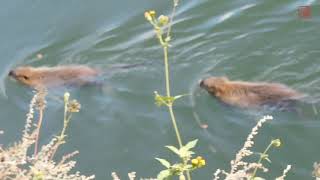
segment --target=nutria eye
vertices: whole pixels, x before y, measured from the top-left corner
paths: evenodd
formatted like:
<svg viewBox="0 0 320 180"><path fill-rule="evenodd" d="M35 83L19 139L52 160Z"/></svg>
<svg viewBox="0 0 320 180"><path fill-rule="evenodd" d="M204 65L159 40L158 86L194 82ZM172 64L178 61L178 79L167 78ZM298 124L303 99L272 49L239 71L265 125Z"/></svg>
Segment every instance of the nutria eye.
<svg viewBox="0 0 320 180"><path fill-rule="evenodd" d="M30 79L28 78L30 77L25 76L21 76L26 80Z"/></svg>

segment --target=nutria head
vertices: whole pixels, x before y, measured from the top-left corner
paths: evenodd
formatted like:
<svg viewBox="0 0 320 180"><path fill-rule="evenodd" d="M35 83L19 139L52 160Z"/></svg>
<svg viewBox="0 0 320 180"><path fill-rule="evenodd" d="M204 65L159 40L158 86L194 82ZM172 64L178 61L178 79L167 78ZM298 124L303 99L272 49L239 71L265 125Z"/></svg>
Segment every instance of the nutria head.
<svg viewBox="0 0 320 180"><path fill-rule="evenodd" d="M37 72L35 68L28 66L22 66L15 69L11 70L10 69L8 76L9 76L15 79L23 84L33 87L37 87L35 86L39 85L39 81L41 78Z"/></svg>
<svg viewBox="0 0 320 180"><path fill-rule="evenodd" d="M200 84L200 87L205 89L210 93L216 96L219 96L226 86L226 85L229 80L227 77L208 77L210 78L206 78L200 81L199 86Z"/></svg>

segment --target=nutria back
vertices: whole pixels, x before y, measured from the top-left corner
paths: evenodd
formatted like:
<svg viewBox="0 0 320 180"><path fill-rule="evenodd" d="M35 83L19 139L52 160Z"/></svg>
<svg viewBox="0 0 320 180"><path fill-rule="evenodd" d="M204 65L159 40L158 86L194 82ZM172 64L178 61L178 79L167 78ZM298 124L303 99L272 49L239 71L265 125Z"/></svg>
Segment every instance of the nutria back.
<svg viewBox="0 0 320 180"><path fill-rule="evenodd" d="M255 82L231 81L225 77L211 77L205 79L200 82L200 86L208 91L212 95L216 97L223 102L227 104L242 107L256 107L264 105L268 105L279 104L285 102L285 103L303 98L303 94L286 86L282 84L277 83Z"/></svg>
<svg viewBox="0 0 320 180"><path fill-rule="evenodd" d="M9 72L9 76L12 77L21 83L34 88L43 87L47 88L50 87L55 87L65 85L70 85L81 86L96 82L96 77L100 74L100 70L83 65L64 65L66 66L46 67L40 67L22 66L12 70Z"/></svg>

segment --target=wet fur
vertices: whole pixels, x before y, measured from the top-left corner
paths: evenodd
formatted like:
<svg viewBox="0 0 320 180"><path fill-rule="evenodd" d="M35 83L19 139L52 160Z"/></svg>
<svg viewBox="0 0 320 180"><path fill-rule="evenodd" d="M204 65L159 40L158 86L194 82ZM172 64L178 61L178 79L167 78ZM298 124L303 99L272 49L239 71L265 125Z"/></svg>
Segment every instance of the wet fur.
<svg viewBox="0 0 320 180"><path fill-rule="evenodd" d="M300 99L304 96L299 92L294 90L284 85L276 83L247 82L241 81L231 81L225 77L211 77L201 81L201 86L205 89L211 94L216 97L223 102L230 105L241 107L257 107L266 105L279 106L290 106L290 104L294 104L296 100Z"/></svg>

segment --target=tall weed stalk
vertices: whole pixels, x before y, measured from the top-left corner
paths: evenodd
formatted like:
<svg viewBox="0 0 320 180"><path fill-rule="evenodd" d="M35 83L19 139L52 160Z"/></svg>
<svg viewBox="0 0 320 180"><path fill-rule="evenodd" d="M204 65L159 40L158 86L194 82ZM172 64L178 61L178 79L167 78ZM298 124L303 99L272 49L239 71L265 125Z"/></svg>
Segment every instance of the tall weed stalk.
<svg viewBox="0 0 320 180"><path fill-rule="evenodd" d="M150 23L153 27L156 33L157 38L163 50L164 61L165 81L165 85L166 93L164 96L155 91L155 98L156 104L160 106L163 105L167 106L176 136L179 147L179 149L172 146L165 146L169 149L176 154L181 158L181 163L176 163L172 165L166 160L158 158L157 159L161 164L167 168L159 173L157 178L161 180L162 179L166 179L176 175L179 176L179 179L185 179L184 173L186 175L188 180L192 180L191 179L190 171L201 167L205 165L205 160L200 156L195 159L190 159L195 152L189 151L197 144L197 140L192 141L184 145L181 136L177 123L173 107L175 100L176 100L186 95L172 96L171 92L170 79L170 74L169 59L168 50L170 46L172 25L173 25L173 19L175 15L176 9L179 3L179 0L173 0L173 7L172 12L170 17L163 15L156 17L156 12L152 10L145 12L145 17Z"/></svg>

